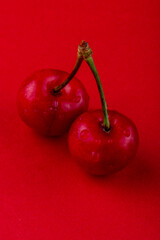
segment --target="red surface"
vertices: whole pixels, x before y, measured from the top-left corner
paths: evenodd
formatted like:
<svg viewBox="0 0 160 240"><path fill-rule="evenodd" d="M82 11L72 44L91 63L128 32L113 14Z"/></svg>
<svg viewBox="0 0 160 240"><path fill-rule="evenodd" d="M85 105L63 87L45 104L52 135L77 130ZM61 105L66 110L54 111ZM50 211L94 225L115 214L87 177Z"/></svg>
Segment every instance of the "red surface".
<svg viewBox="0 0 160 240"><path fill-rule="evenodd" d="M17 1L1 1L0 16L0 77L1 81L0 92L0 206L0 240L42 240L60 239L91 240L142 240L160 240L160 234L160 209L159 205L160 197L159 171L160 163L159 144L160 134L159 119L160 115L159 104L160 50L159 46L160 38L159 26L160 22L159 11L159 1L144 1L140 0L130 1L55 1L51 0L31 1ZM131 118L136 123L140 137L140 144L137 156L127 168L117 174L107 178L98 178L87 175L74 161L69 154L66 142L66 136L59 138L44 138L31 131L18 117L16 107L16 95L21 82L34 71L43 68L55 68L70 71L75 63L77 46L82 39L88 41L93 50L95 63L100 74L106 97L110 109L115 109ZM84 62L77 76L84 84L90 94L90 108L100 108L100 103L97 89L91 73Z"/></svg>

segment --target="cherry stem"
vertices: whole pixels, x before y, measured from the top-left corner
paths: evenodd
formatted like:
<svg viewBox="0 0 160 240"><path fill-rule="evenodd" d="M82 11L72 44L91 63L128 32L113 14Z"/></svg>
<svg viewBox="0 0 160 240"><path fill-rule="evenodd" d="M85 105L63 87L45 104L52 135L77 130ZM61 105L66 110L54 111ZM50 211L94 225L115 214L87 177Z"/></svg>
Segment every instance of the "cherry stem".
<svg viewBox="0 0 160 240"><path fill-rule="evenodd" d="M108 116L107 107L103 90L99 75L94 64L94 63L93 59L91 55L92 55L92 51L87 42L83 41L82 42L79 46L79 50L84 59L90 68L95 78L98 88L101 100L103 113L103 125L105 130L108 131L110 130L110 124ZM82 49L82 46L86 46L84 47Z"/></svg>
<svg viewBox="0 0 160 240"><path fill-rule="evenodd" d="M77 56L77 60L73 70L70 74L65 80L64 82L63 82L59 85L53 89L53 94L59 93L72 79L75 75L80 67L83 61L83 57L79 54Z"/></svg>

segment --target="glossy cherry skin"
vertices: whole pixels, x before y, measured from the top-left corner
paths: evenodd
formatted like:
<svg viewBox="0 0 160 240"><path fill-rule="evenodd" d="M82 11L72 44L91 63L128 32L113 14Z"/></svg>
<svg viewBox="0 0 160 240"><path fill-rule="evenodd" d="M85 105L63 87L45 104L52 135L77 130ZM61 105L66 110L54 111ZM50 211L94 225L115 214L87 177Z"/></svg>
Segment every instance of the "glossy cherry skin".
<svg viewBox="0 0 160 240"><path fill-rule="evenodd" d="M103 125L103 114L101 110L94 111L89 111L81 115L75 120L70 129L68 139L69 150L74 157L86 171L94 175L109 175L118 171L125 167L128 163L135 155L137 150L138 144L139 139L137 129L133 122L125 116L115 111L108 111L108 114L111 127L108 132L105 131Z"/></svg>
<svg viewBox="0 0 160 240"><path fill-rule="evenodd" d="M50 136L56 136L61 135L67 131L74 120L82 113L88 109L89 98L87 93L83 85L77 78L73 78L58 94L53 94L53 89L60 84L67 78L69 74L63 71L50 69L44 69L46 70L41 70L34 73L25 80L18 92L17 101L17 105L19 114L22 120L30 127L42 134Z"/></svg>

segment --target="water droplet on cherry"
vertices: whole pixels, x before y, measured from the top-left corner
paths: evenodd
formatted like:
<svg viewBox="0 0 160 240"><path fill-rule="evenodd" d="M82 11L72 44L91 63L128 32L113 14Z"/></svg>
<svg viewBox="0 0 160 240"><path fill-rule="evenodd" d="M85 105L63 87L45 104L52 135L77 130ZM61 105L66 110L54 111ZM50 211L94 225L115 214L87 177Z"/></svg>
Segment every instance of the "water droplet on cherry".
<svg viewBox="0 0 160 240"><path fill-rule="evenodd" d="M81 139L85 140L86 139L89 137L89 133L87 129L85 129L81 131L80 134Z"/></svg>
<svg viewBox="0 0 160 240"><path fill-rule="evenodd" d="M76 103L80 102L81 98L81 96L77 96L75 97L74 97L73 101Z"/></svg>

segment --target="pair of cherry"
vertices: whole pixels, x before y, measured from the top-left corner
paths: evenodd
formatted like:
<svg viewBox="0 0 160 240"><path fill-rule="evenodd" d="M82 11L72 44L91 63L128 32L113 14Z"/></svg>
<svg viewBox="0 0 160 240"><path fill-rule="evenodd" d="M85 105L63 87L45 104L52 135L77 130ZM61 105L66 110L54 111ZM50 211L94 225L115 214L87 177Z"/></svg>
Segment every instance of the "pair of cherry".
<svg viewBox="0 0 160 240"><path fill-rule="evenodd" d="M83 166L85 170L92 174L99 175L107 175L116 172L125 167L130 160L135 156L138 145L138 133L136 127L132 121L125 116L115 111L108 111L100 79L94 64L92 56L92 51L87 42L82 41L78 48L77 61L73 70L70 75L65 72L57 70L49 69L37 71L25 80L18 93L17 104L20 117L26 124L40 133L49 136L58 136L63 134L69 129L68 141L69 149L71 153L79 163ZM84 87L80 81L74 77L80 66L84 59L92 71L96 81L100 94L102 105L102 110L88 111L89 97Z"/></svg>

